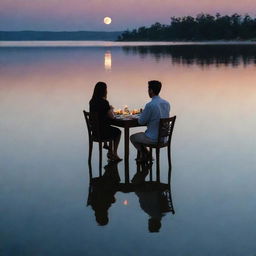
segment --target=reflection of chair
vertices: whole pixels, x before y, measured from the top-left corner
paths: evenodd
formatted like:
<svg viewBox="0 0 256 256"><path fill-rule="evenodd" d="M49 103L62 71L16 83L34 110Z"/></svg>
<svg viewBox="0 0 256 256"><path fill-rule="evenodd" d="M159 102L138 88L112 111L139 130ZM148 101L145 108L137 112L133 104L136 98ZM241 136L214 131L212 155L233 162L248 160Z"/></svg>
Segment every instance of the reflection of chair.
<svg viewBox="0 0 256 256"><path fill-rule="evenodd" d="M168 160L169 170L171 170L171 140L176 118L176 116L172 116L174 117L166 118L161 118L159 123L159 127L158 142L155 144L142 144L145 146L150 148L150 162L152 162L152 149L155 148L156 150L156 171L157 179L159 182L160 178L160 167L159 163L160 155L160 148L168 147L167 148L167 152ZM150 180L152 180L152 167L150 170ZM169 179L170 181L170 177L169 176ZM170 175L170 171L169 174Z"/></svg>
<svg viewBox="0 0 256 256"><path fill-rule="evenodd" d="M117 163L109 162L104 168L105 171L104 174L98 177L94 177L90 176L90 182L87 202L87 206L91 206L94 212L97 223L102 226L107 225L109 220L108 211L112 204L116 202L115 195L118 189L120 181L120 177L118 171ZM92 168L89 164L89 170Z"/></svg>
<svg viewBox="0 0 256 256"><path fill-rule="evenodd" d="M160 204L154 204L154 206L159 207L159 211L160 209L162 213L172 212L170 213L175 214L174 206L173 205L171 191L170 183L168 180L168 183L163 183L159 181L142 181L142 179L140 183L119 183L119 187L118 191L125 193L136 192L141 192L145 193L150 192L158 192L159 200ZM150 204L150 202L146 204L148 208ZM153 202L153 198L149 200ZM171 171L170 169L169 172Z"/></svg>
<svg viewBox="0 0 256 256"><path fill-rule="evenodd" d="M149 188L155 191L162 191L162 192L165 197L165 207L162 205L166 210L168 208L174 215L175 213L174 208L172 200L171 189L171 175L172 169L171 165L168 171L168 183L162 183L160 180L160 175L156 176L156 180L153 180L152 175L152 163L144 162L141 163L137 162L137 172L134 176L131 182L132 183L127 184L126 192L131 192L132 190L130 189L142 189ZM145 181L147 174L148 176L149 170L150 172L150 181Z"/></svg>
<svg viewBox="0 0 256 256"><path fill-rule="evenodd" d="M92 152L93 148L93 142L98 142L99 146L99 166L100 176L102 173L102 143L106 142L110 142L110 148L112 144L112 139L101 139L99 126L98 115L95 111L95 113L91 113L84 111L83 111L87 126L88 131L89 145L89 149L88 164L91 165Z"/></svg>

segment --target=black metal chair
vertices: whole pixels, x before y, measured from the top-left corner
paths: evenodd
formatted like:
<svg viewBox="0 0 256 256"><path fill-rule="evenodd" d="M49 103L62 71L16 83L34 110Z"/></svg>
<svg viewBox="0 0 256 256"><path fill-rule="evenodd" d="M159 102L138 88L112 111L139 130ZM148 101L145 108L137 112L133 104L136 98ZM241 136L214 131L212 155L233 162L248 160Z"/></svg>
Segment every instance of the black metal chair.
<svg viewBox="0 0 256 256"><path fill-rule="evenodd" d="M169 166L168 179L170 183L171 175L171 171L172 167L171 160L171 141L174 127L176 119L176 116L172 116L174 117L160 119L159 126L158 140L156 144L142 144L145 146L150 148L150 161L152 164L152 149L154 148L156 151L156 173L157 181L161 180L160 179L160 162L159 164L160 158L160 149L166 147L167 147L167 151L168 163ZM152 166L150 169L150 180L152 180Z"/></svg>
<svg viewBox="0 0 256 256"><path fill-rule="evenodd" d="M89 166L91 166L91 162L93 146L93 142L97 142L99 146L99 169L100 177L102 174L102 143L107 142L109 142L110 148L112 148L112 144L113 140L111 139L102 139L100 135L99 122L98 117L98 113L94 112L90 113L84 110L85 111L83 111L87 126L89 143L89 147L88 162Z"/></svg>

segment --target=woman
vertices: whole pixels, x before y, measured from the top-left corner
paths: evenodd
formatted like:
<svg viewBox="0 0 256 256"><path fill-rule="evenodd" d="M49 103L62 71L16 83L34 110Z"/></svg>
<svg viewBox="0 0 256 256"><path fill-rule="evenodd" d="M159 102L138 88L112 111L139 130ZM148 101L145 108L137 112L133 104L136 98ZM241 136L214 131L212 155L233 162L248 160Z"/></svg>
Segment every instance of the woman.
<svg viewBox="0 0 256 256"><path fill-rule="evenodd" d="M121 161L122 159L118 156L117 151L120 140L121 135L121 131L118 128L110 126L110 124L109 120L114 118L113 107L108 104L110 103L106 100L107 96L107 87L106 83L102 82L98 82L95 86L94 90L93 95L90 101L90 113L96 113L98 117L99 125L99 130L101 138L102 139L112 139L114 142L114 148L110 147L109 151L108 156L112 161Z"/></svg>

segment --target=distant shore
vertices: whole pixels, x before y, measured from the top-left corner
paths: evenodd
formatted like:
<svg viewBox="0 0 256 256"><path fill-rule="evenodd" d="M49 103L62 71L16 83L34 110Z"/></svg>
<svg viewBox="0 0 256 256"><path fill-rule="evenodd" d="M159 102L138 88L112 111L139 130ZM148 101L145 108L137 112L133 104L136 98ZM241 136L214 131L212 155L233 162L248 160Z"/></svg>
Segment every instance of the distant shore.
<svg viewBox="0 0 256 256"><path fill-rule="evenodd" d="M0 41L114 41L124 32L120 31L107 32L103 31L74 31L68 32L70 31L62 31L58 32L52 31L0 31Z"/></svg>
<svg viewBox="0 0 256 256"><path fill-rule="evenodd" d="M125 33L122 31L114 31L110 32L100 31L79 31L69 32L61 31L63 32L45 31L0 31L0 42L21 42L36 41L34 42L43 41L47 41L51 42L58 41L98 41L121 42L125 43L134 42L142 43L145 42L152 42L150 43L159 42L166 43L170 42L175 43L228 43L243 43L256 42L256 37L252 38L242 39L238 38L226 40L225 38L221 39L213 39L209 40L203 39L201 40L197 39L193 40L177 39L168 40L158 39L146 39L133 37L120 39Z"/></svg>
<svg viewBox="0 0 256 256"><path fill-rule="evenodd" d="M128 47L134 48L157 47L157 49L166 47L171 48L169 47L190 46L221 46L244 46L249 45L256 46L256 41L213 41L191 42L175 42L165 41L167 42L162 41L158 42L154 41L140 41L135 42L127 41L128 42L122 41L123 42L115 41L92 41L88 40L82 41L71 41L65 40L67 41L0 41L0 48L11 47L70 47L102 47L106 48L123 47L130 48Z"/></svg>
<svg viewBox="0 0 256 256"><path fill-rule="evenodd" d="M97 44L101 42L118 43L126 43L131 44L135 43L142 44L146 43L146 44L150 43L155 44L170 44L168 43L177 44L233 44L238 43L236 44L242 43L240 44L252 43L256 43L256 39L240 40L206 40L186 41L180 40L174 41L176 40L170 41L165 41L145 40L137 40L131 41L129 40L125 41L121 40L93 39L67 39L63 40L59 39L60 40L52 39L42 39L38 40L36 39L20 40L22 39L16 40L6 40L0 39L0 42L18 42L16 43L22 42L20 43L27 42L46 42L44 43L51 42L76 42L80 43L85 42L89 42L94 43L92 42L97 42Z"/></svg>
<svg viewBox="0 0 256 256"><path fill-rule="evenodd" d="M140 41L144 40L149 41L153 40L154 41L207 41L226 40L239 41L248 40L252 41L256 40L256 18L248 15L242 15L235 13L231 15L222 15L217 12L215 16L207 13L200 13L195 16L171 17L171 21L168 25L157 22L149 27L140 27L136 29L126 31L119 36L117 40L124 41Z"/></svg>

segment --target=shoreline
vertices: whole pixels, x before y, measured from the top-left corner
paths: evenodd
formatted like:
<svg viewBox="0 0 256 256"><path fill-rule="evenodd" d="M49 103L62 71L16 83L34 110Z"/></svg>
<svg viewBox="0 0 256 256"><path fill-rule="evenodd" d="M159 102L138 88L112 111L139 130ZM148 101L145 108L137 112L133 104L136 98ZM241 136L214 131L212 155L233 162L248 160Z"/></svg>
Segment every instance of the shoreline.
<svg viewBox="0 0 256 256"><path fill-rule="evenodd" d="M256 45L256 41L252 41L248 40L244 41L219 41L221 40L215 41L102 41L96 40L98 41L86 40L83 41L79 40L67 40L59 41L61 40L56 41L50 40L26 40L22 41L0 41L0 47L116 47L135 46L133 47L140 46L163 46L188 45Z"/></svg>

